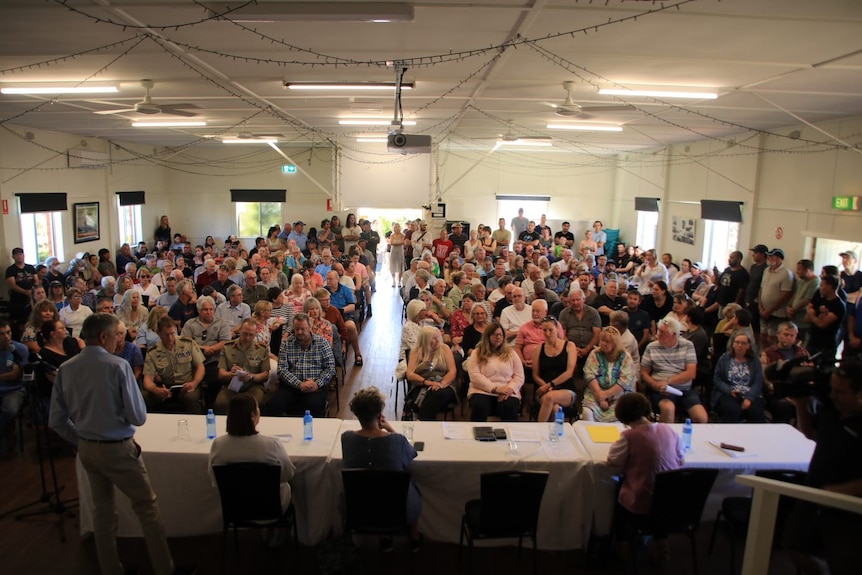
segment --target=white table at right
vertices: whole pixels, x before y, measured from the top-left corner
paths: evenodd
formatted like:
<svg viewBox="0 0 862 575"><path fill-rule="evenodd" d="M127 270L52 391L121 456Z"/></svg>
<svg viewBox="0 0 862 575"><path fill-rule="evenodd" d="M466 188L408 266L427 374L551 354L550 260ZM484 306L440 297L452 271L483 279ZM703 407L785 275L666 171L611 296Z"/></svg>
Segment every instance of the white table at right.
<svg viewBox="0 0 862 575"><path fill-rule="evenodd" d="M737 484L734 479L737 474L749 474L761 470L788 470L807 471L815 444L795 428L786 424L695 424L692 439L692 448L686 452L685 467L702 468L717 468L721 470L705 507L704 519L713 519L724 497L749 494L749 490ZM606 463L611 443L595 443L589 432L589 427L610 425L623 429L622 424L603 424L579 421L572 425L577 436L593 463L593 477L595 492L593 514L593 532L597 535L607 535L610 531L612 522L617 470ZM730 444L745 447L745 453L738 454L720 449L713 442ZM677 433L681 433L682 424L673 424Z"/></svg>

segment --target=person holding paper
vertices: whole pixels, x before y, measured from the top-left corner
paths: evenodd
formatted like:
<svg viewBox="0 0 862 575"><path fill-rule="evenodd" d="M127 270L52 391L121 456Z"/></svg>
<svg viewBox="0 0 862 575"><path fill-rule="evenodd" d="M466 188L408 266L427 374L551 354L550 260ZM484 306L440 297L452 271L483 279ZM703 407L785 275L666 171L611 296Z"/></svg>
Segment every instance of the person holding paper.
<svg viewBox="0 0 862 575"><path fill-rule="evenodd" d="M650 512L656 473L678 469L684 462L685 449L682 439L668 424L650 422L651 406L646 397L638 393L627 393L616 402L615 413L620 422L629 427L621 433L621 437L611 447L608 454L608 464L621 468L622 482L615 511L614 528L620 541L630 541L633 527ZM670 559L666 535L653 531L656 547L655 558L662 563ZM621 543L620 553L625 555L625 549Z"/></svg>
<svg viewBox="0 0 862 575"><path fill-rule="evenodd" d="M226 344L222 350L219 358L218 371L219 380L224 386L219 392L214 403L214 412L221 414L227 413L231 401L238 393L246 393L254 397L258 404L265 404L266 383L269 379L270 370L269 349L265 344L255 341L256 333L256 321L247 317L240 325L238 338Z"/></svg>
<svg viewBox="0 0 862 575"><path fill-rule="evenodd" d="M726 423L736 423L741 421L744 416L748 422L765 423L764 402L762 395L764 377L762 365L753 348L753 343L747 334L739 333L731 340L732 350L725 353L719 358L714 371L711 405L718 414L720 421Z"/></svg>
<svg viewBox="0 0 862 575"><path fill-rule="evenodd" d="M190 337L178 336L174 320L169 316L164 316L158 324L159 343L147 353L144 366L143 394L148 410L172 411L180 406L188 414L202 414L201 392L200 385L205 374L204 357L197 344Z"/></svg>
<svg viewBox="0 0 862 575"><path fill-rule="evenodd" d="M641 380L648 390L648 395L655 410L660 413L660 421L666 423L674 423L677 408L683 408L694 423L707 423L708 415L701 402L698 392L692 389L692 383L697 371L697 358L694 346L691 342L680 337L681 325L673 318L665 318L658 321L658 340L648 344L641 359Z"/></svg>

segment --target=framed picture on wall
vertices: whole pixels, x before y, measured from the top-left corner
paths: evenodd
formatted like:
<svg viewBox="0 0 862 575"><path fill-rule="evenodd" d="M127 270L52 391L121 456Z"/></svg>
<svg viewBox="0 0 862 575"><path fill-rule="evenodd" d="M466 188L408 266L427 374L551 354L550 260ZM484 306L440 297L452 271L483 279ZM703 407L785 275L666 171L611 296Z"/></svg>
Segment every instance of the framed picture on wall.
<svg viewBox="0 0 862 575"><path fill-rule="evenodd" d="M694 219L681 217L674 215L672 218L672 240L694 246L695 242L696 224Z"/></svg>
<svg viewBox="0 0 862 575"><path fill-rule="evenodd" d="M76 203L73 205L74 209L74 243L82 243L100 240L99 202L88 202L86 203Z"/></svg>

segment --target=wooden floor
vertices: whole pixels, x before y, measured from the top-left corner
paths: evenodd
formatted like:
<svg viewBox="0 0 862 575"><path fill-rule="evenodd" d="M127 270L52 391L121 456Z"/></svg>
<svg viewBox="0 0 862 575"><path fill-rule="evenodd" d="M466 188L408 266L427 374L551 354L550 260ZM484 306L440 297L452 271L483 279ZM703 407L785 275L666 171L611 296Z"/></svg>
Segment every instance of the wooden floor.
<svg viewBox="0 0 862 575"><path fill-rule="evenodd" d="M0 571L9 574L85 575L99 572L92 539L80 540L77 519L68 517L63 524L67 542L61 542L56 513L49 513L36 518L16 520L15 513L0 519ZM348 355L345 387L340 390L341 409L338 417L352 418L346 403L356 390L375 385L391 398L387 403L387 417L396 418L393 375L401 326L401 301L385 277L380 279L373 301L373 317L366 321L360 335L364 366L353 368L353 353ZM401 543L392 554L379 554L375 540L362 541L360 555L362 568L365 572L428 575L446 572L509 574L531 573L533 555L527 550L520 559L515 548L485 548L476 550L470 571L467 561L459 563L456 545L427 541L419 553L412 553ZM309 575L320 572L316 549L292 546L271 550L264 546L256 532L242 533L239 556L230 546L228 573L260 573L291 572ZM38 501L42 492L35 440L35 429L24 426L24 453L16 452L0 461L0 515L33 501L38 502L27 510L44 511L47 505ZM583 551L539 552L538 567L540 573L620 573L631 572L609 555L599 561L600 567L592 566ZM170 543L177 563L198 563L201 573L220 573L221 535L171 539ZM713 556L706 557L708 539L712 526L704 524L698 536L698 560L702 574L723 575L729 572L728 543L720 534ZM692 573L687 540L673 536L671 562L660 568L651 568L646 554L641 554L640 572ZM64 448L55 457L58 481L63 487L63 499L77 496L73 454ZM121 556L128 565L141 566L150 574L145 548L142 539L120 539ZM771 574L793 573L786 559L780 555L773 560Z"/></svg>

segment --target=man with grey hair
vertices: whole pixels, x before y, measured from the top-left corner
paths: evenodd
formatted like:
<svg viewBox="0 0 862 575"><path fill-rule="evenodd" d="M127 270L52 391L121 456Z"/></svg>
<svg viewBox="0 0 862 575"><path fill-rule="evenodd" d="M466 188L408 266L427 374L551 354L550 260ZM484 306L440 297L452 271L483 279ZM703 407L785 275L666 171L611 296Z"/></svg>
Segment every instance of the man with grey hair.
<svg viewBox="0 0 862 575"><path fill-rule="evenodd" d="M430 291L430 286L432 275L426 269L419 269L416 273L413 279L413 283L408 292L408 301L416 299L422 291L426 290Z"/></svg>
<svg viewBox="0 0 862 575"><path fill-rule="evenodd" d="M96 300L103 297L111 298L113 300L114 296L116 293L115 289L116 285L116 278L112 276L103 276L100 283L101 289L97 292L96 296Z"/></svg>
<svg viewBox="0 0 862 575"><path fill-rule="evenodd" d="M534 284L541 279L541 269L536 265L529 263L526 267L526 277L521 283L521 287L524 291L527 301L532 301L535 297L535 291Z"/></svg>
<svg viewBox="0 0 862 575"><path fill-rule="evenodd" d="M197 316L197 310L196 305L197 297L194 285L191 280L183 280L177 285L178 299L169 309L168 316L173 319L176 325L180 328L190 319Z"/></svg>
<svg viewBox="0 0 862 575"><path fill-rule="evenodd" d="M172 274L164 278L165 292L161 294L157 300L156 304L160 306L170 308L179 299L179 295L177 292L177 279Z"/></svg>
<svg viewBox="0 0 862 575"><path fill-rule="evenodd" d="M215 316L216 305L214 299L209 296L200 296L197 301L198 316L187 321L182 329L182 335L191 339L197 344L204 356L204 365L205 371L203 384L204 390L205 406L212 406L219 391L218 379L218 363L221 352L227 342L233 338L230 327L225 321Z"/></svg>
<svg viewBox="0 0 862 575"><path fill-rule="evenodd" d="M526 299L523 288L515 287L512 291L512 305L502 310L500 317L500 323L505 332L506 338L509 342L513 341L518 334L520 328L525 324L530 322L532 318L532 310L526 304Z"/></svg>
<svg viewBox="0 0 862 575"><path fill-rule="evenodd" d="M135 427L145 425L147 417L145 405L129 363L114 354L119 319L107 314L94 314L85 320L81 333L88 345L77 355L65 362L58 370L52 392L49 426L66 440L77 446L79 460L89 480L93 501L93 532L101 573L122 573L124 569L116 545L115 486L129 498L140 523L154 571L160 575L195 571L195 567L176 569L170 553L155 493L150 484L139 446L134 440Z"/></svg>
<svg viewBox="0 0 862 575"><path fill-rule="evenodd" d="M576 369L576 375L582 374L583 366L588 355L598 345L601 329L601 321L597 310L585 304L585 296L578 286L573 286L569 293L568 306L560 314L559 320L566 334L566 338L577 346L578 360L578 365Z"/></svg>
<svg viewBox="0 0 862 575"><path fill-rule="evenodd" d="M266 300L267 294L267 288L258 284L258 279L256 271L248 268L244 273L245 286L242 290L242 297L244 302L253 308L257 301Z"/></svg>
<svg viewBox="0 0 862 575"><path fill-rule="evenodd" d="M660 413L659 420L664 423L671 423L675 421L677 408L684 410L694 423L708 423L708 414L701 402L698 392L692 388L693 381L697 373L697 358L695 348L692 342L680 337L681 325L677 320L667 317L657 322L658 339L648 344L641 359L641 380L647 388L654 410Z"/></svg>
<svg viewBox="0 0 862 575"><path fill-rule="evenodd" d="M216 317L224 321L228 326L233 335L237 335L243 320L251 317L251 309L249 305L243 302L242 289L239 285L234 284L228 288L227 293L228 300L216 308Z"/></svg>
<svg viewBox="0 0 862 575"><path fill-rule="evenodd" d="M547 302L549 308L551 304L559 303L561 301L559 296L551 290L547 289L544 279L538 279L533 283L534 291L534 301L541 299Z"/></svg>

